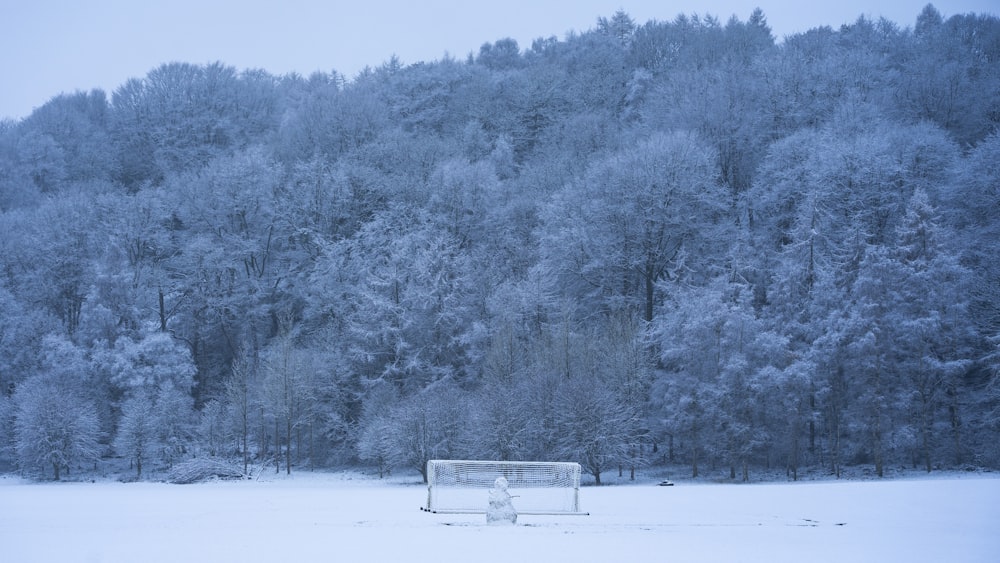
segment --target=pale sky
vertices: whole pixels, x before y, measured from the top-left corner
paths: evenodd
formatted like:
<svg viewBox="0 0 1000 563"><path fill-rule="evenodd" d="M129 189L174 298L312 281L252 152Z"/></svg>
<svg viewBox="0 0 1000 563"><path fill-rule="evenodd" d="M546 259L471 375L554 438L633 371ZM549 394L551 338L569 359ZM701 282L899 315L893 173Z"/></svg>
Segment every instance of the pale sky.
<svg viewBox="0 0 1000 563"><path fill-rule="evenodd" d="M680 13L717 16L724 24L732 14L745 21L756 6L762 9L777 39L826 24L836 28L863 14L873 18L883 17L909 28L928 0L599 0L396 0L284 0L278 1L258 0L0 0L0 117L20 119L56 95L100 88L109 96L129 78L141 78L152 69L166 62L212 63L217 61L239 69L260 68L276 75L334 70L350 78L366 66L376 67L395 54L405 64L438 60L447 54L462 60L485 43L510 36L525 50L538 36L564 38L569 31L581 32L593 28L599 16L609 17L622 8L640 25L648 20L671 21ZM932 2L944 16L970 12L998 14L997 0L945 0Z"/></svg>

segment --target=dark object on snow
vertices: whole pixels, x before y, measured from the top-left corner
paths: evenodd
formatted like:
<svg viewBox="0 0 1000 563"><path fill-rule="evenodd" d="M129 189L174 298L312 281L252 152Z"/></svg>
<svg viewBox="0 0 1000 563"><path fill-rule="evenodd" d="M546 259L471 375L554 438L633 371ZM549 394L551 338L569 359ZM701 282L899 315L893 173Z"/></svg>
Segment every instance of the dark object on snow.
<svg viewBox="0 0 1000 563"><path fill-rule="evenodd" d="M168 483L181 484L190 484L214 479L231 480L244 479L245 476L240 468L229 463L212 459L196 458L176 464L170 471L167 477Z"/></svg>
<svg viewBox="0 0 1000 563"><path fill-rule="evenodd" d="M672 481L668 480L664 480L659 483L658 486L674 486L674 484Z"/></svg>

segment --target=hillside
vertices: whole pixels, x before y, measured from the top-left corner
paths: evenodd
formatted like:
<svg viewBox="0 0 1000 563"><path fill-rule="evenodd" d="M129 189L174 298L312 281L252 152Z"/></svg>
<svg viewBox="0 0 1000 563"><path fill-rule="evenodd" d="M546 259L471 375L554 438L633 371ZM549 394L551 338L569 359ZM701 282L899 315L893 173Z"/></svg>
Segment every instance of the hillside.
<svg viewBox="0 0 1000 563"><path fill-rule="evenodd" d="M403 66L393 59L350 80L336 74L276 76L217 64L166 63L116 89L55 97L24 120L0 124L0 464L44 479L113 468L143 479L190 457L219 457L243 467L270 462L284 470L358 465L421 471L430 458L557 459L579 461L593 477L653 464L685 464L693 475L722 466L738 481L761 469L842 471L846 466L923 468L999 467L1000 439L1000 220L1000 19L972 14L945 18L928 5L912 29L863 18L839 29L817 28L777 43L759 10L746 21L691 17L639 24L620 11L587 32L521 46L509 39L488 43L467 60L446 59Z"/></svg>

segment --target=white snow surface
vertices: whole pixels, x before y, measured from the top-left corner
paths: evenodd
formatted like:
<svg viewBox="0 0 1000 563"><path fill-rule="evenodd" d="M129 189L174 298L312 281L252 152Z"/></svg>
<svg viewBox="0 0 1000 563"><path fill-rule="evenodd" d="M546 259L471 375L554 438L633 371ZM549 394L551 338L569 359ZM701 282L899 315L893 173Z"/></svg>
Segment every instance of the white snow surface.
<svg viewBox="0 0 1000 563"><path fill-rule="evenodd" d="M590 516L523 516L515 526L491 527L481 515L438 515L419 511L426 499L426 487L409 478L382 481L355 473L300 473L291 477L265 476L258 480L180 485L157 483L30 483L14 477L0 478L0 560L11 563L262 562L365 561L502 562L561 561L588 562L738 561L793 562L1000 562L1000 477L989 474L955 474L934 478L737 485L684 483L662 488L652 483L581 488L581 506Z"/></svg>

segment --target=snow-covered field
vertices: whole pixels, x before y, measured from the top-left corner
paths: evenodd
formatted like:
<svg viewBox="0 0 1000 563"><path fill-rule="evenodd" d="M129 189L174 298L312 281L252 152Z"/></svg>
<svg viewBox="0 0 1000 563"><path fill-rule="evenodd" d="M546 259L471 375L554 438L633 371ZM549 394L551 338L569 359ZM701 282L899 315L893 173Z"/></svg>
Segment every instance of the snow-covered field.
<svg viewBox="0 0 1000 563"><path fill-rule="evenodd" d="M383 482L353 474L298 474L288 478L268 477L255 481L176 485L152 483L27 483L15 478L0 478L0 561L15 563L49 562L68 563L243 562L460 561L522 563L538 561L611 562L680 561L991 562L1000 561L1000 477L952 474L946 477L881 481L731 485L679 483L672 488L647 484L582 488L581 506L590 516L522 516L515 527L487 527L483 515L437 515L420 512L427 490L412 480Z"/></svg>

